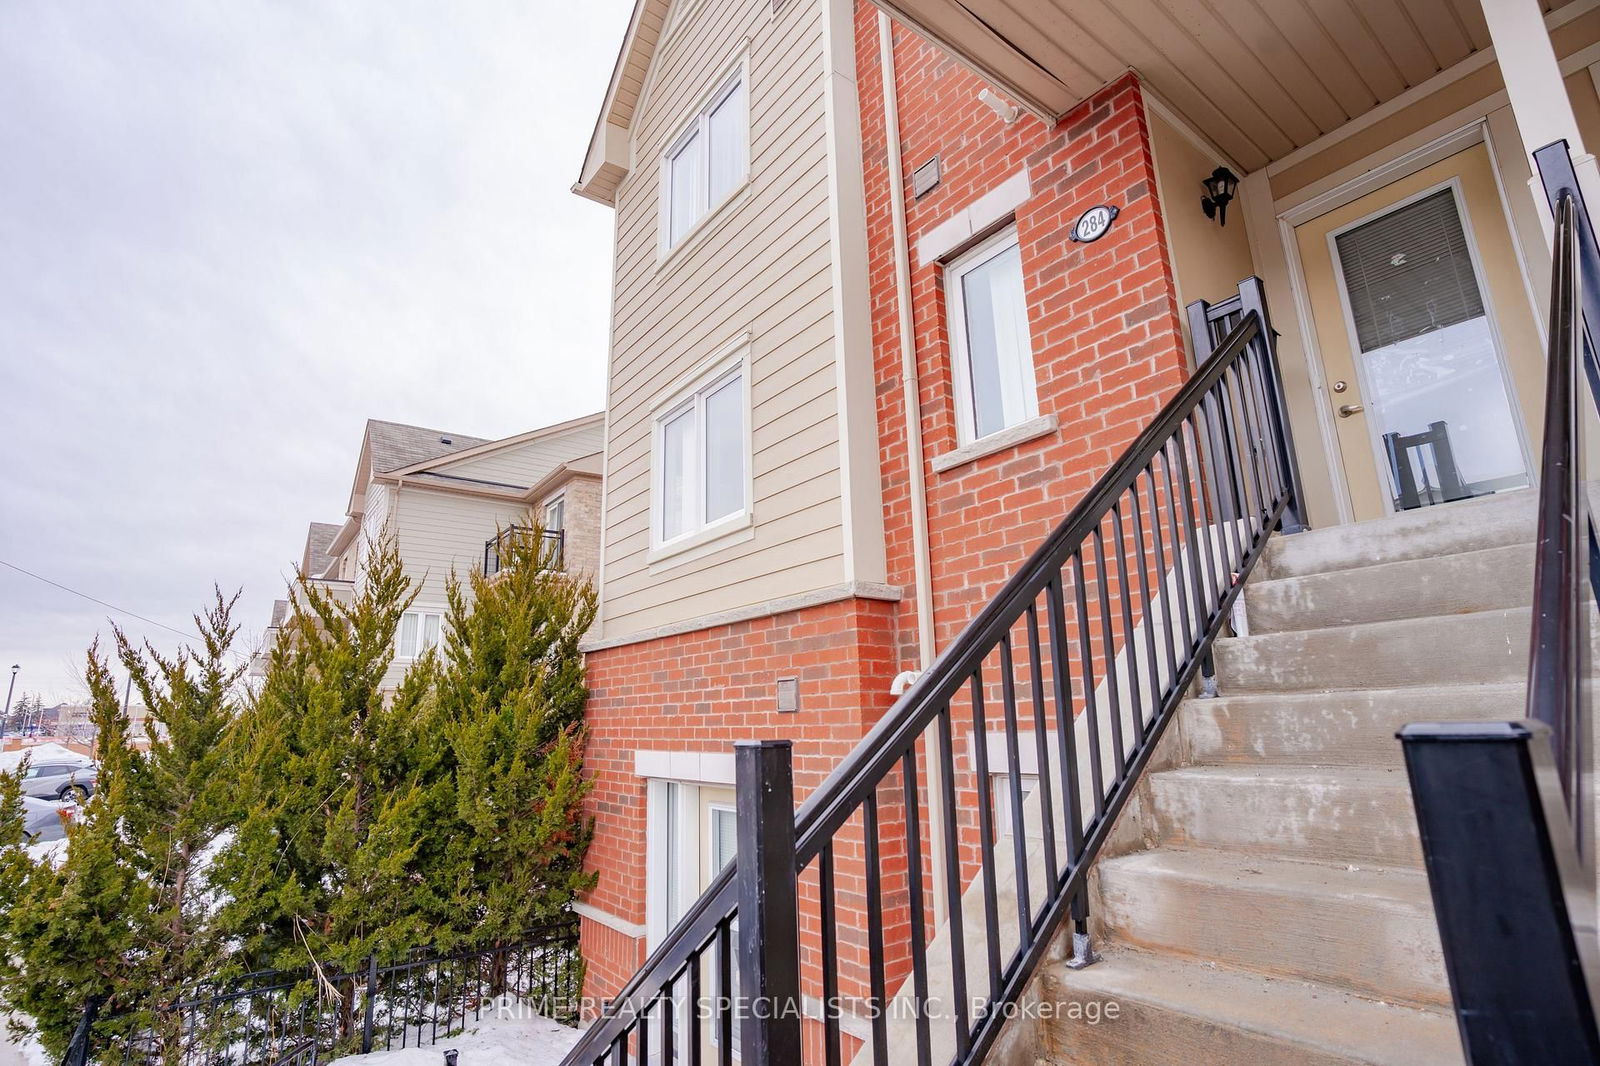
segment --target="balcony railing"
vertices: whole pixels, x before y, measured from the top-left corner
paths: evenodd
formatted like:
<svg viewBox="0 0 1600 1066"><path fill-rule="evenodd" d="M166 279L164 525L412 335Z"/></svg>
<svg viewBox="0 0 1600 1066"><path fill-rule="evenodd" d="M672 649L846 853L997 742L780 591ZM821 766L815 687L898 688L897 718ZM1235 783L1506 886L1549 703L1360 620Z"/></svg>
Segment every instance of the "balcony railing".
<svg viewBox="0 0 1600 1066"><path fill-rule="evenodd" d="M542 536L541 569L560 570L564 568L564 530L545 530L541 532L532 527L519 525L512 525L502 530L497 536L486 541L484 550L483 571L486 576L495 576L509 563L510 553L507 547L514 538L531 536L538 533Z"/></svg>

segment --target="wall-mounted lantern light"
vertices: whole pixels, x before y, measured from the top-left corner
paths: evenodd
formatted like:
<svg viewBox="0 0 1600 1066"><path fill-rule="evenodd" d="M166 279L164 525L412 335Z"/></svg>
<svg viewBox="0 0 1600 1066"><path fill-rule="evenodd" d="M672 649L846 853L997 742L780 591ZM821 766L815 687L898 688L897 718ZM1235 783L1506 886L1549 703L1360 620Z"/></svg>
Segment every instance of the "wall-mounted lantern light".
<svg viewBox="0 0 1600 1066"><path fill-rule="evenodd" d="M1201 204L1207 218L1215 218L1220 225L1225 225L1226 207L1234 198L1239 180L1226 166L1219 166L1201 183L1207 194L1202 199Z"/></svg>

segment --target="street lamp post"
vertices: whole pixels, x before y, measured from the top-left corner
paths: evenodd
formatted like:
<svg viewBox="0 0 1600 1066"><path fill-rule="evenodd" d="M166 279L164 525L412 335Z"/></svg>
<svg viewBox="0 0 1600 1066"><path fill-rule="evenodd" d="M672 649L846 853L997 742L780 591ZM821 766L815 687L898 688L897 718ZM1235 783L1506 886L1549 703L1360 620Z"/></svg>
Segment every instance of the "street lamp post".
<svg viewBox="0 0 1600 1066"><path fill-rule="evenodd" d="M4 713L0 715L0 740L3 740L9 716L12 698L14 692L15 682L21 666L15 663L11 668L11 675L6 700Z"/></svg>

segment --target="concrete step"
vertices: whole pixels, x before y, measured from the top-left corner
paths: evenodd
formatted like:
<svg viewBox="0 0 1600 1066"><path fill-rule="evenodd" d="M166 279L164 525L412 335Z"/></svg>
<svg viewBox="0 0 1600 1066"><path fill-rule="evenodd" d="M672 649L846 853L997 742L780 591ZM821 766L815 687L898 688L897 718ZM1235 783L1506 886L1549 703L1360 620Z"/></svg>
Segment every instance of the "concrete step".
<svg viewBox="0 0 1600 1066"><path fill-rule="evenodd" d="M1274 537L1256 572L1264 580L1352 569L1408 559L1422 559L1534 541L1536 495L1526 489L1452 504L1423 508L1376 520L1319 529L1300 534Z"/></svg>
<svg viewBox="0 0 1600 1066"><path fill-rule="evenodd" d="M1264 857L1345 864L1420 868L1422 859L1409 783L1402 769L1252 765L1183 767L1151 774L1140 804L1147 845L1243 849Z"/></svg>
<svg viewBox="0 0 1600 1066"><path fill-rule="evenodd" d="M1214 647L1219 690L1226 694L1253 692L1327 691L1359 687L1384 688L1512 683L1525 678L1532 609L1525 607L1437 617L1403 619L1337 627L1219 639Z"/></svg>
<svg viewBox="0 0 1600 1066"><path fill-rule="evenodd" d="M1249 630L1253 634L1284 632L1389 620L1448 615L1529 605L1532 597L1533 544L1513 544L1421 559L1409 559L1344 570L1250 582L1244 593Z"/></svg>
<svg viewBox="0 0 1600 1066"><path fill-rule="evenodd" d="M1097 904L1090 911L1109 938L1134 947L1181 954L1284 977L1316 981L1359 993L1426 1006L1448 1007L1449 992L1427 881L1422 871L1286 861L1244 851L1160 848L1107 860L1098 866Z"/></svg>
<svg viewBox="0 0 1600 1066"><path fill-rule="evenodd" d="M1130 951L1108 951L1102 961L1077 972L1058 965L1044 970L1039 985L1042 1004L1049 1005L1052 1017L1040 1026L1043 1060L1061 1066L1459 1066L1464 1061L1454 1018L1448 1013L1378 1002L1317 984L1264 976L1197 961Z"/></svg>
<svg viewBox="0 0 1600 1066"><path fill-rule="evenodd" d="M1523 718L1525 684L1423 688L1371 689L1223 696L1213 699L1190 698L1181 705L1177 724L1184 748L1183 760L1201 765L1284 764L1401 769L1402 749L1394 733L1408 722L1463 720L1510 720Z"/></svg>

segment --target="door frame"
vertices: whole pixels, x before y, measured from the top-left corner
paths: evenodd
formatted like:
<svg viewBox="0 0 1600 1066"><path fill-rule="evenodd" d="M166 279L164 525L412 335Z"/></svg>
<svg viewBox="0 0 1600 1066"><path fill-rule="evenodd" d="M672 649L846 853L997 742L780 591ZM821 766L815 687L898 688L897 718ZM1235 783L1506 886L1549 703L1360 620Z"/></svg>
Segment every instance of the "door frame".
<svg viewBox="0 0 1600 1066"><path fill-rule="evenodd" d="M1517 430L1517 440L1530 486L1535 484L1535 469L1529 434L1515 382L1511 376L1507 353L1495 306L1494 293L1486 281L1470 207L1463 194L1459 175L1452 176L1328 231L1324 238L1332 264L1349 351L1363 402L1370 403L1373 396L1354 325L1354 318L1337 244L1339 236L1445 190L1450 190L1467 244L1469 260L1485 309L1502 384ZM1367 418L1365 422L1374 465L1380 481L1386 474L1377 419ZM1392 493L1385 487L1380 492L1386 516L1397 513ZM1391 178L1390 182L1362 194L1369 195L1380 191L1397 179ZM1512 221L1507 213L1506 222L1509 231ZM1492 154L1489 160L1490 171L1494 170ZM1473 142L1461 150L1468 150L1479 142ZM1435 161L1442 162L1456 152ZM1323 216L1319 214L1302 225ZM1341 477L1345 476L1341 461Z"/></svg>
<svg viewBox="0 0 1600 1066"><path fill-rule="evenodd" d="M1487 112L1412 149L1384 159L1386 148L1369 155L1374 165L1345 181L1279 211L1275 203L1270 213L1277 228L1277 242L1288 274L1287 283L1307 374L1320 445L1327 460L1327 472L1338 524L1354 522L1354 508L1329 398L1331 394L1323 370L1323 361L1295 230L1304 224L1435 163L1481 143L1488 152L1503 215L1514 238L1512 242L1536 327L1543 329L1544 313L1537 301L1519 240L1514 239L1519 231L1511 206ZM1530 478L1536 479L1537 470L1530 470Z"/></svg>

